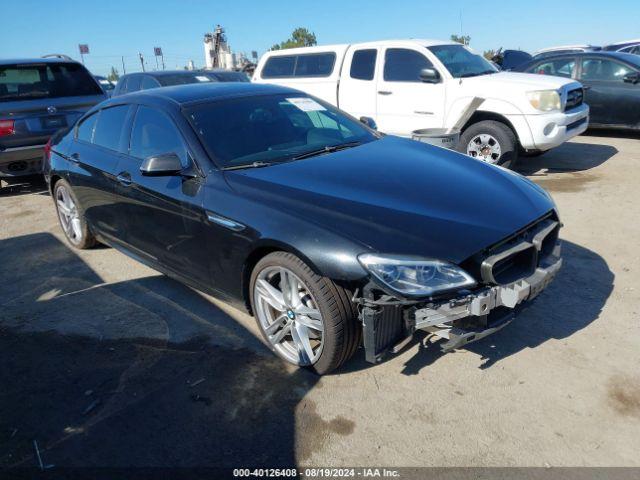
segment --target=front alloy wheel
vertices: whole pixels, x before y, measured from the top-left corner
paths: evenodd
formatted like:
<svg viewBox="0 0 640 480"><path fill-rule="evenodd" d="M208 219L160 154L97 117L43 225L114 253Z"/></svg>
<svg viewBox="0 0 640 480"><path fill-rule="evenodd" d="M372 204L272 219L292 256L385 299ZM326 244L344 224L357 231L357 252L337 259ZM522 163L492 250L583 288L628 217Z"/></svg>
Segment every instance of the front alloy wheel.
<svg viewBox="0 0 640 480"><path fill-rule="evenodd" d="M266 268L259 273L255 285L254 297L256 304L256 315L262 329L274 349L289 362L302 366L312 365L322 354L324 325L322 316L313 297L305 283L290 270L284 267L273 266Z"/></svg>
<svg viewBox="0 0 640 480"><path fill-rule="evenodd" d="M357 320L357 312L348 292L328 278L320 276L295 255L285 252L273 252L262 258L253 269L250 281L251 307L263 337L274 352L289 363L309 368L320 374L325 374L337 368L352 356L360 343L360 330Z"/></svg>

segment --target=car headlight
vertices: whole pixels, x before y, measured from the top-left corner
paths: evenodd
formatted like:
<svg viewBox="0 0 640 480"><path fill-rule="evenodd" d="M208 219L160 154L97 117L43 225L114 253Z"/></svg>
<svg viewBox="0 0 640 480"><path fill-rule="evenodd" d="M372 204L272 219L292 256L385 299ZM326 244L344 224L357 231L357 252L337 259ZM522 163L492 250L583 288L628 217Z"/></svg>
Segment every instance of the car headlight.
<svg viewBox="0 0 640 480"><path fill-rule="evenodd" d="M459 267L453 264L438 260L418 259L392 255L363 254L358 256L360 263L380 282L394 291L406 296L428 296L454 289L474 286L476 282L469 274Z"/></svg>
<svg viewBox="0 0 640 480"><path fill-rule="evenodd" d="M531 105L536 109L542 111L547 112L561 109L561 101L559 92L555 90L544 90L540 91L535 91L527 92L527 96Z"/></svg>

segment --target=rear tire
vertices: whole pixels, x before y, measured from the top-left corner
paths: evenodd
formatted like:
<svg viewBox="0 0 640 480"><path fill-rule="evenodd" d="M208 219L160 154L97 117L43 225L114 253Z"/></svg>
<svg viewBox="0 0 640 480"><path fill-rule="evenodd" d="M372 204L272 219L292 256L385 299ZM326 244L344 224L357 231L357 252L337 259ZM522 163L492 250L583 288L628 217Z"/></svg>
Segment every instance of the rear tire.
<svg viewBox="0 0 640 480"><path fill-rule="evenodd" d="M53 195L54 203L60 224L67 240L70 245L78 249L87 249L93 247L96 241L87 224L82 207L79 203L69 183L61 179L56 182L53 191Z"/></svg>
<svg viewBox="0 0 640 480"><path fill-rule="evenodd" d="M500 122L491 120L484 120L471 125L462 134L458 146L458 151L465 154L482 161L512 169L515 167L518 157L518 143L515 133L506 125Z"/></svg>
<svg viewBox="0 0 640 480"><path fill-rule="evenodd" d="M348 292L328 278L318 275L295 255L285 252L274 252L261 259L256 265L252 273L250 283L250 298L253 314L264 339L274 352L289 363L308 368L321 376L338 368L354 354L360 343L361 329L357 319L357 311ZM306 317L305 312L313 316Z"/></svg>

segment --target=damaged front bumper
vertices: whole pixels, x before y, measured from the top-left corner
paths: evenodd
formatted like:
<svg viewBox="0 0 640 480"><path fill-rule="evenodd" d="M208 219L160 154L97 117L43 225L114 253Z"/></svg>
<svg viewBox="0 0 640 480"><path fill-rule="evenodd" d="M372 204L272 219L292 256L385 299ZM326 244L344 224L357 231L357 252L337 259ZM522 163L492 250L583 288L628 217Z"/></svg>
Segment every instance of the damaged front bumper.
<svg viewBox="0 0 640 480"><path fill-rule="evenodd" d="M365 287L362 298L355 299L360 305L360 319L363 324L364 343L367 361L374 363L380 361L388 351L395 353L408 343L417 330L424 330L446 340L441 346L442 350L447 352L483 338L505 327L515 318L515 314L524 307L544 290L557 274L561 267L560 246L559 241L549 256L536 267L531 275L508 284L491 286L441 301L416 302L399 300L388 296L374 297L375 286L370 285Z"/></svg>

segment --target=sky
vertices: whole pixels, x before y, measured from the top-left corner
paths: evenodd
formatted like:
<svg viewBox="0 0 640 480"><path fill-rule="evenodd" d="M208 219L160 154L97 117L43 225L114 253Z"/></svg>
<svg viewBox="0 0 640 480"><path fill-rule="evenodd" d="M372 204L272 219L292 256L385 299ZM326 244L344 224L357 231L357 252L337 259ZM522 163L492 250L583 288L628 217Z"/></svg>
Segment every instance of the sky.
<svg viewBox="0 0 640 480"><path fill-rule="evenodd" d="M517 0L507 1L485 0L366 0L263 0L259 1L229 0L225 2L197 0L84 0L0 0L0 58L19 58L39 56L50 53L63 53L79 60L78 44L89 44L90 54L85 56L85 65L96 74L107 74L113 65L122 73L122 56L127 72L141 70L138 52L143 52L147 69L156 69L153 47L162 47L167 68L183 68L190 59L198 66L204 65L203 35L219 24L225 28L232 51L249 53L253 50L263 53L273 45L288 38L295 27L305 27L315 33L319 44L348 43L396 38L419 38L448 39L450 35L463 33L471 37L471 47L480 52L501 47L522 49L531 52L544 47L577 43L603 44L640 37L640 0Z"/></svg>

